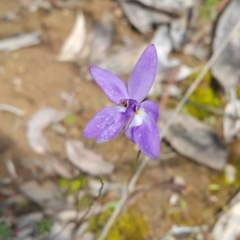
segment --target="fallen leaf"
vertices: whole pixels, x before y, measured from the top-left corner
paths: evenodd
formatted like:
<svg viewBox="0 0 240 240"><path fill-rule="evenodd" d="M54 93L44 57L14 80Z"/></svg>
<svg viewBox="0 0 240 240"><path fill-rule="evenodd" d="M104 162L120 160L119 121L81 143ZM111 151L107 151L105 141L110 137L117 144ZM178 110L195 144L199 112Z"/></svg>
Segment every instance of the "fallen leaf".
<svg viewBox="0 0 240 240"><path fill-rule="evenodd" d="M74 26L71 32L64 43L62 47L58 56L58 60L61 61L75 61L78 54L84 45L86 36L86 32L85 19L83 14L81 13L80 12L77 16Z"/></svg>
<svg viewBox="0 0 240 240"><path fill-rule="evenodd" d="M1 111L5 111L13 114L19 117L22 117L24 114L24 112L20 109L11 105L7 104L0 104L0 109Z"/></svg>
<svg viewBox="0 0 240 240"><path fill-rule="evenodd" d="M137 30L143 34L147 33L152 27L154 25L162 24L166 23L170 23L171 19L171 17L163 12L156 11L150 8L147 8L143 6L143 5L136 2L134 2L122 1L121 3L123 10L129 21Z"/></svg>
<svg viewBox="0 0 240 240"><path fill-rule="evenodd" d="M104 69L108 69L108 71L110 71L119 76L127 74L131 72L139 57L143 51L145 49L146 45L139 45L141 46L137 46L129 48L125 48L121 49L115 54L111 56L108 56L99 63L98 67L100 67Z"/></svg>
<svg viewBox="0 0 240 240"><path fill-rule="evenodd" d="M84 234L81 238L81 240L93 240L94 238L94 234L90 232L88 232L84 233Z"/></svg>
<svg viewBox="0 0 240 240"><path fill-rule="evenodd" d="M15 166L12 160L11 159L7 159L5 162L7 170L11 178L14 180L18 179L18 174L17 174Z"/></svg>
<svg viewBox="0 0 240 240"><path fill-rule="evenodd" d="M14 51L18 49L19 49L36 45L40 44L41 41L40 36L41 35L40 31L34 31L34 32L23 34L10 38L0 40L0 51Z"/></svg>
<svg viewBox="0 0 240 240"><path fill-rule="evenodd" d="M97 154L92 151L85 148L82 142L75 140L67 140L65 144L65 147L68 159L70 160L70 162L80 169L82 171L87 173L91 175L95 175L95 176L108 174L112 172L114 168L114 164L105 161L101 155Z"/></svg>
<svg viewBox="0 0 240 240"><path fill-rule="evenodd" d="M187 11L182 17L175 20L171 22L170 29L170 34L174 50L179 51L181 50L184 43L186 39L185 40L186 36L188 27L188 16Z"/></svg>
<svg viewBox="0 0 240 240"><path fill-rule="evenodd" d="M179 59L173 58L169 58L169 56L168 56L171 52L173 48L171 40L169 33L169 27L166 25L164 25L159 27L155 33L151 42L155 45L157 51L158 59L158 70L157 74L156 81L161 82L159 81L164 81L168 80L172 73L173 73L180 63ZM192 72L192 70L188 67L186 65L182 65L179 70L175 78L175 81L179 81L184 79L189 76Z"/></svg>
<svg viewBox="0 0 240 240"><path fill-rule="evenodd" d="M239 80L240 76L240 29L238 31L224 49L220 55L214 63L211 70L214 77L216 78L226 91L228 91L232 88L235 87ZM225 39L227 35L231 32L233 28L239 19L240 0L232 0L221 15L217 23L217 24L213 41L213 53L218 50L220 46Z"/></svg>
<svg viewBox="0 0 240 240"><path fill-rule="evenodd" d="M90 47L89 62L94 65L98 65L98 62L104 57L108 54L108 51L112 41L113 34L112 19L112 15L106 13L101 21L96 23L92 32L91 33L91 39L89 49Z"/></svg>
<svg viewBox="0 0 240 240"><path fill-rule="evenodd" d="M64 240L68 240L72 239L72 234L74 230L75 226L75 223L71 222L67 224L66 223L54 222L51 227L50 238L51 239Z"/></svg>
<svg viewBox="0 0 240 240"><path fill-rule="evenodd" d="M240 101L238 100L234 100L226 104L224 111L223 124L223 131L225 140L229 142L230 141L234 139L236 136L237 138L240 130Z"/></svg>
<svg viewBox="0 0 240 240"><path fill-rule="evenodd" d="M22 217L17 218L16 225L18 229L26 227L30 225L32 225L37 222L42 220L44 217L42 212L34 212L24 215L20 216Z"/></svg>
<svg viewBox="0 0 240 240"><path fill-rule="evenodd" d="M57 220L63 223L65 223L74 220L81 220L85 215L86 219L93 216L99 214L102 210L103 212L103 208L102 206L98 204L95 204L91 207L90 212L88 208L84 209L80 211L72 209L68 210L64 210L58 213L55 217ZM87 216L86 214L87 212Z"/></svg>
<svg viewBox="0 0 240 240"><path fill-rule="evenodd" d="M194 236L200 233L201 231L200 227L196 226L179 226L174 224L171 228L164 236L159 239L162 240L171 240L176 238L173 236L184 236L189 235L194 238Z"/></svg>
<svg viewBox="0 0 240 240"><path fill-rule="evenodd" d="M225 145L219 138L215 131L209 126L187 115L179 114L176 118L173 124L167 132L165 137L168 142L182 155L187 157L200 164L216 170L222 170L226 164L227 158L227 150ZM161 111L161 119L165 124L171 117L172 111Z"/></svg>
<svg viewBox="0 0 240 240"><path fill-rule="evenodd" d="M51 163L53 168L59 176L63 177L63 178L71 180L72 179L76 177L79 173L80 172L76 169L74 169L65 162L61 161L59 161L56 159L51 159Z"/></svg>
<svg viewBox="0 0 240 240"><path fill-rule="evenodd" d="M171 52L173 48L171 40L169 31L169 27L167 25L163 25L158 28L155 33L151 42L155 45L157 51L158 59L158 69L156 78L150 91L150 95L155 95L159 96L162 94L163 90L162 82L164 81L168 81L170 77L171 77L178 67L180 63L179 59L173 58L169 59L169 55ZM185 65L181 65L175 77L175 81L179 81L184 79L190 75L193 72L192 69Z"/></svg>
<svg viewBox="0 0 240 240"><path fill-rule="evenodd" d="M22 193L32 201L37 203L42 206L48 208L55 210L59 210L66 209L67 205L66 199L65 198L62 192L58 186L52 182L48 181L41 183L31 180L33 181L26 182L20 185L19 188Z"/></svg>
<svg viewBox="0 0 240 240"><path fill-rule="evenodd" d="M48 143L43 134L43 131L50 125L58 122L65 118L68 114L67 112L62 111L58 111L54 109L50 108L42 108L33 114L30 118L27 123L27 137L28 143L31 149L35 152L39 154L43 154L47 152L49 149Z"/></svg>
<svg viewBox="0 0 240 240"><path fill-rule="evenodd" d="M96 204L90 208L90 211L88 208L80 211L76 210L65 210L58 213L55 217L56 220L51 228L51 239L57 237L58 240L64 240L69 239L82 240L83 238L84 233L88 227L90 225L86 222L82 222L78 229L77 230L75 229L76 225L77 224L71 222L73 221L75 222L79 221L80 222L84 217L84 220L96 215L103 211L103 207L99 205ZM74 238L72 238L73 234L73 230L74 232Z"/></svg>
<svg viewBox="0 0 240 240"><path fill-rule="evenodd" d="M230 203L227 211L223 212L216 223L213 229L212 234L212 238L215 240L238 240L240 236L240 227L239 229L240 223L240 194L238 193L239 194L235 197L233 199Z"/></svg>

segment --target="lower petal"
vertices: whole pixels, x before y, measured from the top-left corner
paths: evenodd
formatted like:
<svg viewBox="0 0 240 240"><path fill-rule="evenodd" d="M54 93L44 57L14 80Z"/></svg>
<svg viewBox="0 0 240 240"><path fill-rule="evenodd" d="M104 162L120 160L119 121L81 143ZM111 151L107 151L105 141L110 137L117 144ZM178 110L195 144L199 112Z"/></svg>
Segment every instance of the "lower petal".
<svg viewBox="0 0 240 240"><path fill-rule="evenodd" d="M133 131L134 132L133 130L136 128L132 127L127 127L125 131L125 134L133 143L134 141Z"/></svg>
<svg viewBox="0 0 240 240"><path fill-rule="evenodd" d="M127 137L131 140L138 146L142 153L143 153L150 158L155 159L157 159L160 153L160 143L159 132L156 124L154 120L148 115L146 115L143 119L142 124L139 126L128 128L125 133Z"/></svg>
<svg viewBox="0 0 240 240"><path fill-rule="evenodd" d="M116 136L120 131L126 122L127 121L127 117L125 113L121 111L120 107L118 106L113 106L109 107L106 107L100 110L87 125L83 131L83 137L90 138L97 138L97 142L103 142L108 140Z"/></svg>
<svg viewBox="0 0 240 240"><path fill-rule="evenodd" d="M158 106L155 102L148 100L145 101L141 103L141 108L143 108L146 113L151 116L152 120L153 119L156 123L158 118L159 113L158 113L159 111Z"/></svg>

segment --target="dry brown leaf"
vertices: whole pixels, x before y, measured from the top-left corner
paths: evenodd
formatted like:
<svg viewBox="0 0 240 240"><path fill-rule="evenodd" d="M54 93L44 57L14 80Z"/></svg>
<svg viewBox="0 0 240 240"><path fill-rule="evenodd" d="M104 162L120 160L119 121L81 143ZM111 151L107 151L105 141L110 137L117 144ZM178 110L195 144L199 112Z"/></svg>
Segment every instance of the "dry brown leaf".
<svg viewBox="0 0 240 240"><path fill-rule="evenodd" d="M33 181L26 182L22 184L21 184L19 188L21 192L31 200L35 202L44 207L46 207L52 209L59 210L66 209L67 207L67 203L65 197L64 197L62 192L58 186L52 182L48 181L42 183L32 180Z"/></svg>
<svg viewBox="0 0 240 240"><path fill-rule="evenodd" d="M77 167L82 171L87 173L91 175L95 175L95 176L108 174L112 172L114 168L114 164L105 161L101 155L97 154L92 151L85 148L82 142L75 140L67 140L65 144L66 153L68 158L72 164L73 164Z"/></svg>
<svg viewBox="0 0 240 240"><path fill-rule="evenodd" d="M134 2L122 1L122 6L123 10L129 21L137 30L143 34L147 33L150 29L151 29L152 25L168 23L170 23L172 18L168 15L162 12L157 12L150 8L146 8L146 7L136 2Z"/></svg>
<svg viewBox="0 0 240 240"><path fill-rule="evenodd" d="M58 111L54 109L50 108L42 108L33 114L30 118L27 123L27 137L28 143L31 149L35 152L39 154L43 154L47 152L49 149L48 143L43 134L43 132L49 125L60 121L68 115L68 113L63 111Z"/></svg>
<svg viewBox="0 0 240 240"><path fill-rule="evenodd" d="M83 14L81 13L80 12L77 16L74 26L71 32L64 43L62 47L58 56L58 60L61 61L75 61L77 56L84 45L86 37L86 33L85 18Z"/></svg>
<svg viewBox="0 0 240 240"><path fill-rule="evenodd" d="M227 91L232 88L235 87L239 80L240 76L240 29L234 36L222 52L215 62L212 68L212 73L213 75ZM226 37L232 30L236 24L239 19L240 0L232 0L221 15L218 21L214 37L213 44L213 53L218 50L219 47L222 43Z"/></svg>
<svg viewBox="0 0 240 240"><path fill-rule="evenodd" d="M219 138L215 131L209 126L187 115L180 114L176 118L173 124L167 132L165 137L168 142L181 154L191 159L200 164L216 170L222 170L226 164L227 158L227 150L225 145ZM164 123L170 119L173 111L161 111L161 117Z"/></svg>
<svg viewBox="0 0 240 240"><path fill-rule="evenodd" d="M230 202L229 206L230 208L226 211L222 213L222 214L216 223L213 229L212 234L213 240L238 240L240 236L240 199L239 201L240 194L238 193L236 197Z"/></svg>

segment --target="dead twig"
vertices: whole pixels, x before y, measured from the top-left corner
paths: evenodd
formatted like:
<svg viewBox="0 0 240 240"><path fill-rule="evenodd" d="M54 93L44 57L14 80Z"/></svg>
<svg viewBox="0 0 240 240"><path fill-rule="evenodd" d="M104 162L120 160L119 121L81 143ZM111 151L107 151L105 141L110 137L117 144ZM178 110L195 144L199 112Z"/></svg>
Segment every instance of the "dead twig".
<svg viewBox="0 0 240 240"><path fill-rule="evenodd" d="M95 197L94 201L92 203L89 207L87 211L86 212L78 222L77 220L76 228L76 230L78 226L83 222L90 211L94 205L99 199L101 196L102 190L104 186L104 183L100 175L99 178L101 184L97 197ZM78 219L78 216L75 218Z"/></svg>
<svg viewBox="0 0 240 240"><path fill-rule="evenodd" d="M13 114L19 117L22 117L24 114L24 112L20 109L11 105L7 104L0 104L0 111L5 111Z"/></svg>

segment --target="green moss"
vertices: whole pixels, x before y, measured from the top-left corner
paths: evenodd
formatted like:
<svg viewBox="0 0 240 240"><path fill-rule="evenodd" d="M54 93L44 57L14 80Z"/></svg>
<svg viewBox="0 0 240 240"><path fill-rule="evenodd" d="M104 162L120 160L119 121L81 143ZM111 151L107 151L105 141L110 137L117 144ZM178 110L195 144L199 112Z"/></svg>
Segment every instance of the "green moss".
<svg viewBox="0 0 240 240"><path fill-rule="evenodd" d="M240 89L239 85L236 89L236 93L238 100L240 97Z"/></svg>
<svg viewBox="0 0 240 240"><path fill-rule="evenodd" d="M211 87L210 85L211 77L210 73L207 73L200 84L192 94L189 98L189 102L193 104L186 104L183 109L182 112L193 116L197 118L197 119L204 120L212 116L212 113L203 109L204 107L209 108L214 107L216 108L222 106L220 98L216 95L214 91ZM186 84L189 86L196 77L199 74L193 74L186 80Z"/></svg>
<svg viewBox="0 0 240 240"><path fill-rule="evenodd" d="M36 222L36 229L37 227L36 235L39 236L47 232L50 232L51 223L49 219L43 219L42 221Z"/></svg>
<svg viewBox="0 0 240 240"><path fill-rule="evenodd" d="M75 193L80 188L84 187L86 184L86 179L83 177L81 176L77 178L72 180L68 180L63 178L58 179L58 184L60 187L61 188L68 191L69 194Z"/></svg>
<svg viewBox="0 0 240 240"><path fill-rule="evenodd" d="M77 204L80 209L89 208L89 207L92 203L94 201L93 198L92 198L89 196L85 195L85 196L80 199L79 198L78 204Z"/></svg>
<svg viewBox="0 0 240 240"><path fill-rule="evenodd" d="M18 210L20 210L27 207L28 205L27 201L23 201L25 200L17 202L17 205L16 206Z"/></svg>
<svg viewBox="0 0 240 240"><path fill-rule="evenodd" d="M178 225L183 225L181 226L187 225L185 226L189 225L189 223L186 218L184 212L181 210L179 209L175 211L170 211L168 214L168 215L172 222L173 222Z"/></svg>
<svg viewBox="0 0 240 240"><path fill-rule="evenodd" d="M204 0L203 3L203 5L201 9L200 14L203 19L209 19L213 18L216 13L216 8L218 1L219 0Z"/></svg>
<svg viewBox="0 0 240 240"><path fill-rule="evenodd" d="M12 230L9 226L4 223L0 223L0 240L5 240L9 239L9 238L12 234Z"/></svg>
<svg viewBox="0 0 240 240"><path fill-rule="evenodd" d="M240 186L240 170L239 172L240 168L240 156L235 156L232 161L233 167L234 165L237 171L236 174L236 178L234 183L233 186L237 188L239 188Z"/></svg>
<svg viewBox="0 0 240 240"><path fill-rule="evenodd" d="M208 190L212 192L215 192L220 190L221 186L218 184L212 183L208 185Z"/></svg>
<svg viewBox="0 0 240 240"><path fill-rule="evenodd" d="M72 124L77 120L77 116L75 115L70 115L68 116L63 119L63 123L67 125L71 125Z"/></svg>
<svg viewBox="0 0 240 240"><path fill-rule="evenodd" d="M143 240L146 235L148 231L148 227L146 222L145 222L140 214L132 209L123 213L118 217L110 231L106 239L107 240L129 240L127 239L136 240ZM101 231L102 228L105 224L107 220L111 215L112 214L112 210L108 210L100 214L94 218L90 221L90 228L89 230L94 232L98 235Z"/></svg>

